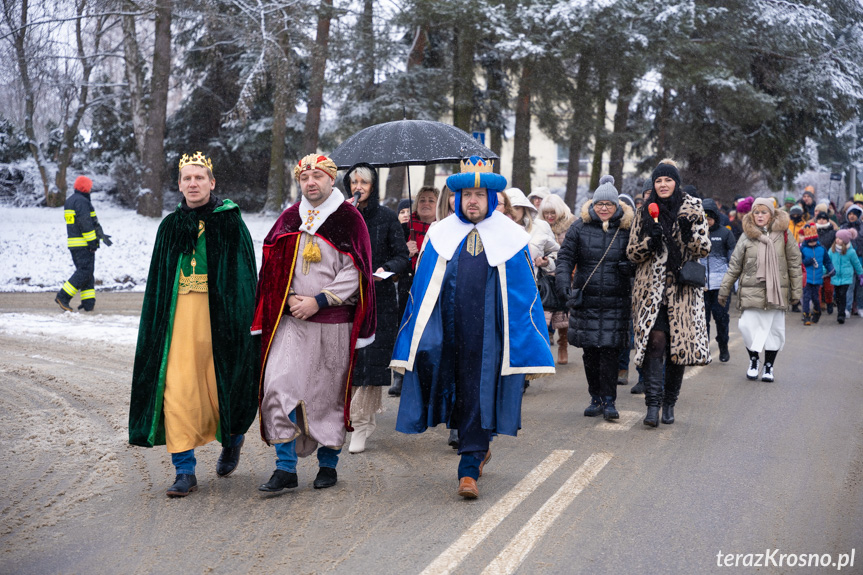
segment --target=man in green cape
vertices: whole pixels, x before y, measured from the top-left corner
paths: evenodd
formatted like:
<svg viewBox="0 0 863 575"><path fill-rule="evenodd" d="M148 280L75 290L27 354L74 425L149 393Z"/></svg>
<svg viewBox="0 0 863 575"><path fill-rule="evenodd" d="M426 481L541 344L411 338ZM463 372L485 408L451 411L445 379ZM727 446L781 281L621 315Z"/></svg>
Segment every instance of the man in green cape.
<svg viewBox="0 0 863 575"><path fill-rule="evenodd" d="M211 160L199 152L191 156L184 154L179 164L179 188L184 197L177 209L163 220L157 233L142 310L133 375L129 423L130 444L143 446L166 445L176 469L176 481L167 491L168 497L184 497L197 489L194 448L217 439L224 445L215 470L223 478L236 470L245 433L254 420L257 409L257 379L260 342L248 332L254 315L257 277L253 243L236 204L227 199L221 200L212 193L215 187Z"/></svg>

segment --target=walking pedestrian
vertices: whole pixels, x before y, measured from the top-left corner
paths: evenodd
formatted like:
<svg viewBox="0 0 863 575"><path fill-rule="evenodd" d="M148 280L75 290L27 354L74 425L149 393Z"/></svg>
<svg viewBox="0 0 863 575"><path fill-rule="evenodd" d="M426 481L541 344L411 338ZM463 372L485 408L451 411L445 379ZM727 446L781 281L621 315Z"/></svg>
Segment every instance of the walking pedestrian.
<svg viewBox="0 0 863 575"><path fill-rule="evenodd" d="M849 242L863 263L863 218L863 207L855 203L847 208L846 213L846 221L839 229L850 229L855 231L857 236ZM859 278L848 290L846 306L846 317L856 314L863 318L863 286L860 285Z"/></svg>
<svg viewBox="0 0 863 575"><path fill-rule="evenodd" d="M807 282L803 289L802 307L804 323L808 325L819 322L821 313L821 303L820 292L825 277L829 277L833 272L833 266L828 251L821 245L816 228L813 224L808 224L801 232L803 241L800 247L802 263L806 270ZM810 314L810 304L812 310Z"/></svg>
<svg viewBox="0 0 863 575"><path fill-rule="evenodd" d="M184 153L179 164L179 189L183 196L179 206L160 223L154 247L144 297L133 372L129 418L129 443L146 447L166 445L176 472L175 482L167 490L168 497L184 497L197 490L195 448L218 439L223 445L216 467L217 476L226 477L237 468L245 434L257 414L257 392L256 366L259 356L259 344L248 331L254 312L256 266L252 239L234 202L214 196L215 182L211 160L198 151L192 157Z"/></svg>
<svg viewBox="0 0 863 575"><path fill-rule="evenodd" d="M370 164L358 163L348 169L343 179L344 186L352 194L360 193L356 206L362 215L367 228L370 240L375 287L374 291L376 320L375 339L370 345L357 349L354 364L350 418L354 428L348 450L351 453L362 453L366 448L366 442L376 428L376 414L382 411L382 388L391 384L392 378L389 363L400 319L396 289L393 278L405 275L410 266L408 246L405 242L402 228L395 213L379 203L378 173ZM432 215L436 197L432 197L423 204Z"/></svg>
<svg viewBox="0 0 863 575"><path fill-rule="evenodd" d="M339 193L332 193L337 171L335 163L325 155L310 154L299 161L293 171L302 191L302 199L282 213L265 239L257 293L257 306L252 331L262 333L260 412L262 438L276 450L276 468L269 481L257 488L267 493L298 487L297 460L317 452L319 470L313 484L316 489L329 488L337 483L337 464L347 431L352 431L350 416L351 391L356 351L374 342L376 324L375 295L370 238L363 216Z"/></svg>
<svg viewBox="0 0 863 575"><path fill-rule="evenodd" d="M759 197L754 203L752 212L743 218L744 232L736 246L720 289L719 302L725 304L735 282L739 279L738 309L742 310L738 325L750 359L746 374L748 379L756 381L761 373L762 381L771 382L775 380L774 367L777 356L785 341L785 316L788 304L799 304L802 293L801 251L788 230L788 215L780 210L775 210L772 199ZM760 353L764 351L763 373L762 374Z"/></svg>
<svg viewBox="0 0 863 575"><path fill-rule="evenodd" d="M67 246L71 254L75 270L74 274L65 282L55 297L55 301L63 311L73 311L71 307L71 299L80 292L81 303L77 308L86 312L93 311L95 306L95 255L101 240L108 246L112 245L111 237L104 234L91 202L90 195L92 188L92 180L85 176L78 176L73 184L74 193L66 199L64 206L64 216L67 235Z"/></svg>
<svg viewBox="0 0 863 575"><path fill-rule="evenodd" d="M591 199L583 204L580 219L569 228L558 255L556 280L559 292L566 295L570 307L568 336L571 344L583 349L583 363L591 400L584 412L584 416L593 417L602 414L605 420L617 420L620 414L616 408L618 367L621 350L629 346L631 279L634 270L626 255L630 230L634 215L632 208L620 202L611 176L604 176ZM570 281L574 269L575 277Z"/></svg>
<svg viewBox="0 0 863 575"><path fill-rule="evenodd" d="M655 187L650 200L636 215L627 250L628 259L637 265L632 300L636 350L635 362L643 369L647 411L644 424L653 427L658 426L660 405L662 409L662 423L674 423L674 408L680 392L686 365L706 365L710 360L703 292L703 267L701 271L701 286L693 285L680 277L684 265L704 257L710 250L708 231L701 200L682 193L680 176L677 166L672 160L663 160L650 175ZM658 209L658 216L651 216L651 205Z"/></svg>
<svg viewBox="0 0 863 575"><path fill-rule="evenodd" d="M718 302L719 289L723 278L727 270L730 259L736 245L736 239L729 229L720 225L717 206L712 198L706 198L703 202L711 244L710 253L700 261L706 267L706 283L704 291L707 330L709 340L711 315L716 325L716 339L719 349L719 358L721 362L727 362L731 359L728 347L729 337L729 304L721 305Z"/></svg>
<svg viewBox="0 0 863 575"><path fill-rule="evenodd" d="M863 267L855 250L851 244L858 237L855 229L846 229L838 231L829 253L835 272L833 279L837 309L837 320L839 324L844 324L846 316L846 299L850 289L853 289L855 282L855 274L863 279Z"/></svg>
<svg viewBox="0 0 863 575"><path fill-rule="evenodd" d="M554 194L549 194L540 205L540 215L550 226L558 244L562 243L568 230L576 219L560 197ZM557 363L563 365L568 363L568 339L567 332L569 325L568 308L561 297L561 304L557 307L543 310L552 340L555 330L557 334L558 356Z"/></svg>
<svg viewBox="0 0 863 575"><path fill-rule="evenodd" d="M491 164L475 156L463 162L461 173L450 176L446 185L456 193L455 214L435 224L429 230L390 365L405 372L396 429L405 433L420 433L441 423L458 428L459 443L458 494L468 500L479 496L476 482L491 457L490 442L494 434L516 435L519 428L524 378L554 373L553 361L541 322L542 314L528 249L529 235L510 219L495 210L498 192L506 188L506 178L493 172Z"/></svg>

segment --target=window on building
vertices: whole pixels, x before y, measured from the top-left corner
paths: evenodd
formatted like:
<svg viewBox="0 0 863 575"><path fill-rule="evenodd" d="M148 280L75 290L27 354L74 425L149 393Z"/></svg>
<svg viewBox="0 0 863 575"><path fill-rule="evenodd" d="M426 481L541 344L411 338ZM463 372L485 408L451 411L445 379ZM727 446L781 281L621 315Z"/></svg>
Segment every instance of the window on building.
<svg viewBox="0 0 863 575"><path fill-rule="evenodd" d="M557 143L557 157L556 170L559 172L567 172L569 163L569 148L568 144L563 144ZM579 174L586 174L589 170L590 158L582 157L579 160Z"/></svg>

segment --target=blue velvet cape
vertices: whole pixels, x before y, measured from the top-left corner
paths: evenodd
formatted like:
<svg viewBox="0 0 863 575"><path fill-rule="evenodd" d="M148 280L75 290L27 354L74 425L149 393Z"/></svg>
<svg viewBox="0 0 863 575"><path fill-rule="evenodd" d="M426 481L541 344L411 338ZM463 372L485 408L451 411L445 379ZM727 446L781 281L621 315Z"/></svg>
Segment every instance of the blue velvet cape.
<svg viewBox="0 0 863 575"><path fill-rule="evenodd" d="M486 279L483 345L484 349L480 391L482 427L499 434L516 435L521 423L521 402L525 377L531 378L555 373L542 306L535 283L530 255L526 246L505 262L491 270ZM419 262L394 349L391 367L405 372L396 429L405 433L421 433L431 426L450 422L455 399L455 370L453 301L442 301L442 294L453 294L458 271L458 254L464 247L464 240L449 261L437 253L432 242L427 241Z"/></svg>

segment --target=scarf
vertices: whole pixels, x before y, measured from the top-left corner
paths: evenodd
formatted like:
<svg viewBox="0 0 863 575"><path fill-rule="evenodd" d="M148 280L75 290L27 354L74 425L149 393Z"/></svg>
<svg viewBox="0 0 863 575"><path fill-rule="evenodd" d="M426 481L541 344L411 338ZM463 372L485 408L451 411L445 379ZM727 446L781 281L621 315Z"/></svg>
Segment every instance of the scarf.
<svg viewBox="0 0 863 575"><path fill-rule="evenodd" d="M767 233L766 230L762 230L763 233L758 237L759 241L757 255L757 262L756 279L766 282L766 292L767 302L771 305L777 306L781 308L785 307L784 296L782 292L779 265L773 241L776 237L780 237L778 233Z"/></svg>
<svg viewBox="0 0 863 575"><path fill-rule="evenodd" d="M673 227L678 216L679 211L683 204L683 193L676 187L672 195L667 198L659 198L657 194L652 194L650 201L644 203L641 209L643 225L641 231L642 237L646 236L648 227L647 222L652 222L652 218L649 214L649 204L655 202L660 208L658 220L663 232L663 240L668 252L666 267L667 272L676 275L682 264L682 248L675 239L673 233Z"/></svg>

